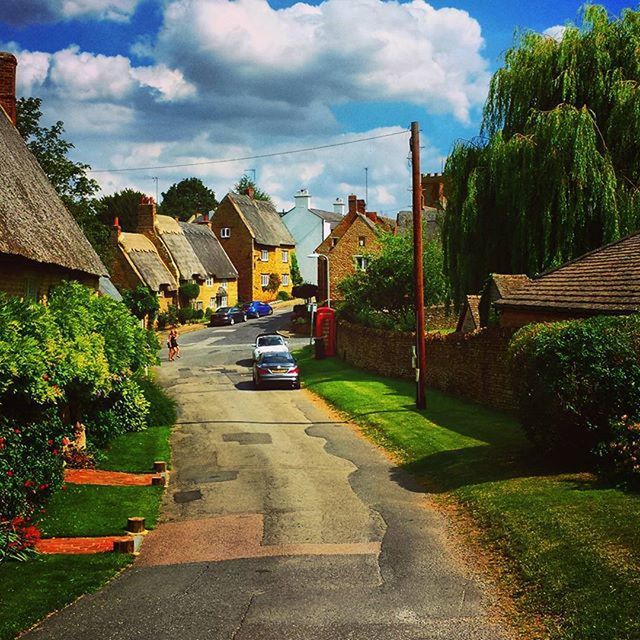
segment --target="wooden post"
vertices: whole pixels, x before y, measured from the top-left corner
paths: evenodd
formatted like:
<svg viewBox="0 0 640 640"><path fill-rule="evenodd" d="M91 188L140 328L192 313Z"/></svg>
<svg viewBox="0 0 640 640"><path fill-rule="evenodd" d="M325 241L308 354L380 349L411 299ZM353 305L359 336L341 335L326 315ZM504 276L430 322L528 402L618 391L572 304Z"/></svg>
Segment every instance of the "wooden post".
<svg viewBox="0 0 640 640"><path fill-rule="evenodd" d="M135 549L135 542L133 537L125 539L114 541L113 546L113 552L118 553L125 553L130 554L134 553Z"/></svg>
<svg viewBox="0 0 640 640"><path fill-rule="evenodd" d="M153 471L156 473L163 473L167 471L167 463L164 461L155 461L153 467Z"/></svg>
<svg viewBox="0 0 640 640"><path fill-rule="evenodd" d="M130 533L141 533L145 531L145 519L141 517L129 517L127 524L127 528L126 530Z"/></svg>

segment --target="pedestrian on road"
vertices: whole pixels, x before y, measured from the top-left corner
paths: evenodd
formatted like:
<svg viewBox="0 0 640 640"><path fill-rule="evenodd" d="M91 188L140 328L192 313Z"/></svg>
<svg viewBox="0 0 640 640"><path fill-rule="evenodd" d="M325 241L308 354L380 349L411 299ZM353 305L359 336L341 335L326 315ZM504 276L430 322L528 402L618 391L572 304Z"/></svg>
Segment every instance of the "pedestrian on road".
<svg viewBox="0 0 640 640"><path fill-rule="evenodd" d="M174 349L172 345L171 330L167 336L167 341L168 357L169 361L174 361Z"/></svg>
<svg viewBox="0 0 640 640"><path fill-rule="evenodd" d="M178 343L178 334L177 329L173 326L169 334L169 338L171 350L172 350L172 355L170 352L170 360L173 360L175 358L180 358L180 349Z"/></svg>

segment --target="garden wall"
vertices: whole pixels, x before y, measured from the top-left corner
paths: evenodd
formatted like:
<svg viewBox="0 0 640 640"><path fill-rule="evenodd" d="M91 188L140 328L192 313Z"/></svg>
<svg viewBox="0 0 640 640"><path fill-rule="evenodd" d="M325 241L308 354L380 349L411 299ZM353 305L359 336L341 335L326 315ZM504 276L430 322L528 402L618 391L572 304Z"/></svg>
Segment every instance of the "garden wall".
<svg viewBox="0 0 640 640"><path fill-rule="evenodd" d="M514 411L516 407L512 389L512 381L507 362L507 348L514 329L487 328L480 331L465 334L429 335L426 339L427 365L426 380L429 386L483 405L505 411ZM382 375L412 379L414 375L412 360L413 334L375 329L340 321L337 336L338 355L350 364Z"/></svg>

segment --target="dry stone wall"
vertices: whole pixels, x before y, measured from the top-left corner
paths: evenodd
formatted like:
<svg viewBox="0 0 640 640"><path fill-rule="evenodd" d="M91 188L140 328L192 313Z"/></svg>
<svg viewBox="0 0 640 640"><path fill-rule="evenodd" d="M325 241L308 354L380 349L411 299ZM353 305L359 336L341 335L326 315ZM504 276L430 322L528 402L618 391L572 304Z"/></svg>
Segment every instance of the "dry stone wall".
<svg viewBox="0 0 640 640"><path fill-rule="evenodd" d="M441 335L429 335L426 339L427 365L426 379L428 386L486 406L505 411L515 411L512 376L507 363L507 348L514 329L488 328L476 332ZM412 364L412 348L415 342L414 334L374 329L340 321L337 334L337 354L353 366L387 376L411 379L415 376Z"/></svg>

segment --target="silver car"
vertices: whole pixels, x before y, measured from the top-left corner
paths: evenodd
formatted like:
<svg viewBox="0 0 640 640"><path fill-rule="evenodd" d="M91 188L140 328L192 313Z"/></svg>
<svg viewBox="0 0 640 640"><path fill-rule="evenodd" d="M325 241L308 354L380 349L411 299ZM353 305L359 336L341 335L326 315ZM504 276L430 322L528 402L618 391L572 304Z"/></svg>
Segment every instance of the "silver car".
<svg viewBox="0 0 640 640"><path fill-rule="evenodd" d="M300 373L298 365L295 359L290 353L278 352L275 353L270 352L260 355L258 360L253 364L253 382L257 389L271 383L286 384L291 386L295 389L300 389Z"/></svg>

